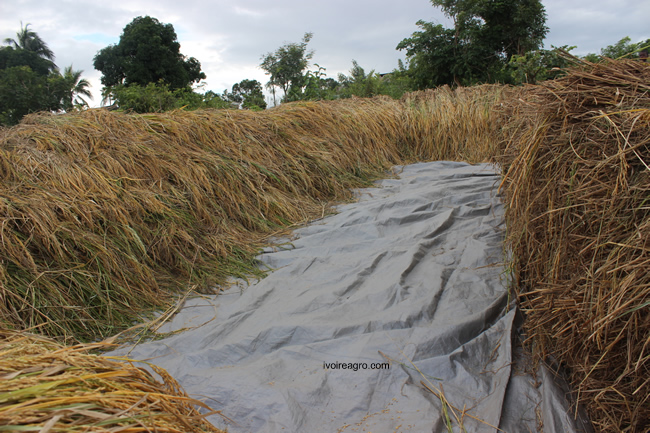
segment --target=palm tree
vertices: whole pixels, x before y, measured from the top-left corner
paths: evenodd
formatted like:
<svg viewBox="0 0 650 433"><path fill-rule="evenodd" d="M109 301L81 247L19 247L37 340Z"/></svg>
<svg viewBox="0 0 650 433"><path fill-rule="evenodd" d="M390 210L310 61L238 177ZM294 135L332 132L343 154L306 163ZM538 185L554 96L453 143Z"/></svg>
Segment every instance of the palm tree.
<svg viewBox="0 0 650 433"><path fill-rule="evenodd" d="M66 103L66 111L74 107L87 107L88 103L81 95L85 96L91 99L94 99L88 88L92 85L85 79L80 77L84 70L74 71L73 72L72 65L71 66L65 67L63 76L67 84L67 88L69 89L70 93L69 99Z"/></svg>
<svg viewBox="0 0 650 433"><path fill-rule="evenodd" d="M33 52L37 54L41 57L49 60L53 62L55 58L54 54L48 46L40 37L37 33L28 29L30 25L29 23L23 27L21 21L21 30L17 34L17 40L10 38L6 38L4 41L5 44L12 46L16 49L21 49Z"/></svg>

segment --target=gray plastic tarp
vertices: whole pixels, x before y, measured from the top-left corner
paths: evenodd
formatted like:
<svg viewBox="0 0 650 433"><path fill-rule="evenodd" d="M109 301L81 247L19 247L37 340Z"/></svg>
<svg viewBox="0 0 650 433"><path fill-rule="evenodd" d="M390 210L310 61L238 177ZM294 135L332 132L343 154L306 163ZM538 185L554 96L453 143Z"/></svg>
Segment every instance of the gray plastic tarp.
<svg viewBox="0 0 650 433"><path fill-rule="evenodd" d="M223 413L233 423L215 414L208 420L230 432L444 432L449 418L454 431L460 431L458 418L467 432L495 431L496 426L507 432L563 432L582 431L574 421L563 390L555 384L554 376L543 369L533 377L524 358L515 359L516 313L508 293L504 261L504 208L497 192L499 177L493 166L438 161L396 168L397 177L378 182L377 188L360 190L358 202L338 206L337 213L295 231L294 239L283 247L268 248L258 259L274 271L261 281L233 286L220 295L192 299L162 331L188 329L161 340L124 348L115 352L162 366L191 394ZM440 395L451 405L442 406Z"/></svg>

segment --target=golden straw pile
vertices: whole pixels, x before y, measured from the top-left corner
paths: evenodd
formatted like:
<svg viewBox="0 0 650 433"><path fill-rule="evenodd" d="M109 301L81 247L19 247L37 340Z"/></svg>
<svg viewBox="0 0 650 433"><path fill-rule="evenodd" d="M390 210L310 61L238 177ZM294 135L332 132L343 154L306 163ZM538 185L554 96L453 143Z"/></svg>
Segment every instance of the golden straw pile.
<svg viewBox="0 0 650 433"><path fill-rule="evenodd" d="M580 402L586 404L592 421L598 431L643 432L650 427L650 64L627 60L597 64L580 64L566 77L526 89L524 100L510 101L506 115L511 118L506 154L503 159L509 241L516 265L521 305L527 316L526 323L530 340L538 352L547 360L550 356L569 369L572 385Z"/></svg>
<svg viewBox="0 0 650 433"><path fill-rule="evenodd" d="M152 365L152 369L164 380L161 384L148 372L129 363L119 362L89 353L91 349L102 348L101 344L82 346L65 347L51 340L25 333L0 332L0 431L27 431L45 433L89 432L132 433L144 432L187 433L224 433L207 422L194 406L199 406L214 414L204 403L188 397L165 371Z"/></svg>
<svg viewBox="0 0 650 433"><path fill-rule="evenodd" d="M0 132L0 328L36 331L68 341L98 340L124 330L151 310L169 307L175 297L196 286L206 292L229 276L261 275L253 258L262 241L277 231L326 213L331 202L351 198L350 188L365 185L393 165L426 158L482 160L496 144L497 123L488 106L503 93L497 86L474 90L441 90L396 101L386 98L287 104L266 112L233 111L175 112L159 114L133 115L97 109L66 115L31 115L17 126ZM191 402L164 371L151 367L165 380L160 386L142 369L90 355L84 346L65 347L30 335L2 331L0 338L0 425L24 431L86 431L139 432L214 431L200 419ZM465 125L462 141L455 126ZM446 127L431 127L433 118Z"/></svg>
<svg viewBox="0 0 650 433"><path fill-rule="evenodd" d="M448 108L473 97L469 90L456 93L446 89L435 96L408 99L405 103L385 98L287 104L265 112L229 110L133 115L98 109L66 115L32 115L17 126L0 132L0 313L4 327L37 330L43 334L77 340L98 340L122 330L145 313L173 302L171 295L195 286L206 292L229 276L260 275L253 258L262 239L283 228L324 214L330 202L350 198L350 188L365 185L394 164L405 162L402 156L418 141L417 157L433 153L438 140L450 141L456 131L431 129L432 117L451 124L491 124L489 111L478 102L463 112L448 113ZM473 134L466 147L478 147L479 141L495 144L495 140ZM457 160L464 146L435 157ZM488 101L491 89L481 92L481 101Z"/></svg>

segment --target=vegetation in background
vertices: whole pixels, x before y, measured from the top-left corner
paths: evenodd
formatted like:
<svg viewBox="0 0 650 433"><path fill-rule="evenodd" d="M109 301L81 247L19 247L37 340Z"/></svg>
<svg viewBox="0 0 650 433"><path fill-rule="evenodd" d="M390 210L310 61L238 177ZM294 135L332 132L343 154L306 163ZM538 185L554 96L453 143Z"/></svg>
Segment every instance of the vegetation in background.
<svg viewBox="0 0 650 433"><path fill-rule="evenodd" d="M29 29L30 24L26 24L17 34L17 39L7 38L3 42L7 45L0 48L0 125L15 125L27 114L38 111L69 111L88 104L82 96L91 97L88 89L89 83L80 77L83 71L73 71L72 66L66 67L63 76L54 62L55 57L52 51L37 33Z"/></svg>
<svg viewBox="0 0 650 433"><path fill-rule="evenodd" d="M384 74L380 74L373 70L368 73L366 73L364 68L360 66L356 60L352 60L352 67L349 71L350 75L339 74L338 78L339 84L337 89L339 97L349 97L353 96L362 97L370 97L378 95L386 95L398 99L411 90L411 81L408 75L408 72L401 61L398 62L398 68L389 73Z"/></svg>
<svg viewBox="0 0 650 433"><path fill-rule="evenodd" d="M245 109L251 109L256 110L265 109L267 106L263 92L261 83L256 80L245 79L240 82L233 85L231 93L224 92L224 99L235 103Z"/></svg>
<svg viewBox="0 0 650 433"><path fill-rule="evenodd" d="M124 85L118 85L105 89L104 99L125 111L133 111L137 113L158 113L182 108L192 110L203 108L231 108L230 103L217 94L211 91L201 94L189 88L184 88L172 90L167 83L160 82L158 83L150 83L145 86L133 84L128 86Z"/></svg>
<svg viewBox="0 0 650 433"><path fill-rule="evenodd" d="M531 51L540 49L548 29L545 25L546 16L544 8L539 0L504 0L496 2L488 0L465 1L461 0L432 0L433 5L442 9L446 16L453 20L455 27L449 28L420 20L417 24L422 30L403 40L397 46L397 50L405 50L409 64L409 71L416 89L430 88L442 85L470 85L478 83L508 82L509 78L503 69L514 55L523 55Z"/></svg>
<svg viewBox="0 0 650 433"><path fill-rule="evenodd" d="M118 44L111 45L99 51L94 59L94 68L102 73L101 81L104 86L109 87L120 85L134 85L146 86L150 83L156 83L161 82L168 85L172 90L187 88L207 77L201 70L200 62L193 57L187 58L180 53L180 44L177 40L177 36L172 24L162 24L155 18L146 16L136 18L124 28Z"/></svg>
<svg viewBox="0 0 650 433"><path fill-rule="evenodd" d="M262 62L260 66L270 78L266 86L272 93L275 106L277 102L276 95L276 89L282 90L284 99L294 100L299 99L298 95L302 94L305 78L303 74L309 65L309 62L313 56L313 51L307 51L307 45L313 36L313 33L306 33L300 43L289 43L280 47L274 52L269 52L262 57Z"/></svg>
<svg viewBox="0 0 650 433"><path fill-rule="evenodd" d="M63 109L68 112L75 108L88 108L88 101L84 97L92 99L92 95L89 90L90 84L87 80L81 77L82 71L73 71L72 66L64 67L63 77L66 83L66 89L68 89L69 93L64 99Z"/></svg>
<svg viewBox="0 0 650 433"><path fill-rule="evenodd" d="M401 63L391 72L367 71L353 59L349 75L341 74L336 78L327 77L326 68L316 63L309 65L315 53L306 47L314 35L306 33L300 43L288 43L263 56L261 66L271 78L265 86L273 93L274 103L304 100L325 100L386 95L396 99L415 89L433 88L446 84L453 86L492 82L516 84L533 84L562 76L568 65L563 53L575 48L567 46L545 50L540 47L546 31L544 8L538 0L473 1L449 0L432 0L433 5L441 8L455 23L451 29L421 21L417 24L423 29L401 41L396 49L407 51L407 66ZM201 85L192 90L191 85L205 78L197 59L183 57L173 26L148 16L136 18L125 27L119 43L100 50L95 57L95 66L102 72L103 100L114 108L142 113L177 109L224 108L263 109L267 106L261 84L255 80L243 80L221 94L210 91L201 94ZM0 124L11 125L18 123L24 115L38 111L60 112L87 108L90 95L88 81L70 66L61 74L54 62L54 55L47 45L27 24L14 38L6 38L4 47L0 48ZM638 57L639 50L650 47L650 40L633 44L628 36L602 50L600 55L589 54L584 59L596 63L604 58Z"/></svg>
<svg viewBox="0 0 650 433"><path fill-rule="evenodd" d="M118 44L111 45L99 51L94 58L94 67L102 73L101 83L105 86L102 93L105 101L117 105L120 109L138 112L160 112L185 107L189 109L206 108L223 108L229 105L213 92L200 95L192 90L192 84L206 78L199 61L193 57L188 58L180 52L180 44L172 24L162 24L155 18L146 16L136 18L124 28Z"/></svg>
<svg viewBox="0 0 650 433"><path fill-rule="evenodd" d="M636 43L632 43L630 37L626 36L614 44L601 49L600 55L591 53L585 56L585 60L595 63L602 61L604 58L611 59L629 58L628 59L638 58L639 51L645 49L650 51L650 39Z"/></svg>
<svg viewBox="0 0 650 433"><path fill-rule="evenodd" d="M566 54L576 47L563 46L559 48L553 47L552 51L542 49L531 51L522 55L513 55L507 65L507 70L510 74L511 80L514 84L533 84L550 79L554 79L565 74L567 68L572 64Z"/></svg>
<svg viewBox="0 0 650 433"><path fill-rule="evenodd" d="M350 71L350 77L339 73L338 80L327 77L326 69L315 62L316 70L309 70L310 62L315 52L307 50L307 45L314 34L306 33L301 43L291 43L283 45L274 52L264 55L260 67L271 77L266 87L271 90L274 100L274 105L278 103L277 92L282 92L281 102L288 102L302 100L325 100L347 98L354 96L361 97L370 97L378 95L387 95L397 99L407 92L412 90L410 78L407 73L406 69L400 60L398 68L391 73L381 75L373 70L366 74L365 70L360 66L356 60L352 60L353 65Z"/></svg>
<svg viewBox="0 0 650 433"><path fill-rule="evenodd" d="M54 63L55 57L53 52L47 45L43 39L35 32L29 29L30 24L28 23L23 27L21 22L21 29L16 35L18 39L8 38L4 39L5 44L10 46L17 50L36 54L39 58L44 59L49 66L49 71L53 71L57 68Z"/></svg>

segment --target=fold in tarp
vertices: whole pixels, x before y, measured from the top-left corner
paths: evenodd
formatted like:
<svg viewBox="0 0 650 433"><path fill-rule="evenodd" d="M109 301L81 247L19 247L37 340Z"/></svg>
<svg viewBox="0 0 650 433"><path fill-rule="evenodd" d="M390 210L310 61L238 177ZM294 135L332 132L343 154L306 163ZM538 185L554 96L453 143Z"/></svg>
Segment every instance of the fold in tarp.
<svg viewBox="0 0 650 433"><path fill-rule="evenodd" d="M338 206L337 213L295 231L292 242L265 250L258 259L274 271L257 283L235 285L217 296L192 299L162 331L186 330L164 339L118 350L135 359L148 360L166 369L187 391L222 412L231 422L215 414L208 419L218 427L227 427L229 432L446 432L448 423L457 431L481 432L502 430L508 432L571 432L584 431L575 420L565 392L547 371L526 372L531 368L515 348L517 313L508 291L505 266L503 205L497 192L499 177L493 166L448 162L435 162L396 167L397 177L377 182L377 187L358 191L359 202Z"/></svg>

